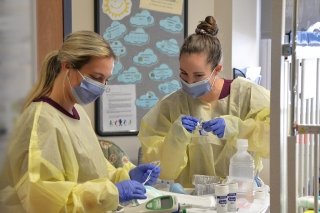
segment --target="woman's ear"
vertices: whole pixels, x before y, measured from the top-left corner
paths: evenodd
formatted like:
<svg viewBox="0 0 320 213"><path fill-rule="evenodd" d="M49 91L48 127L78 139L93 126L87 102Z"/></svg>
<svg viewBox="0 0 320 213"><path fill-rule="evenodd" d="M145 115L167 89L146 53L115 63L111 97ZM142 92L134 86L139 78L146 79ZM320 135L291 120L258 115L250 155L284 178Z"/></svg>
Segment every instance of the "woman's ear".
<svg viewBox="0 0 320 213"><path fill-rule="evenodd" d="M221 73L222 69L222 65L220 64L218 64L215 69L214 71L215 73L214 72L215 75L219 74L220 71Z"/></svg>
<svg viewBox="0 0 320 213"><path fill-rule="evenodd" d="M72 68L69 63L65 62L62 62L61 65L61 71L67 71Z"/></svg>

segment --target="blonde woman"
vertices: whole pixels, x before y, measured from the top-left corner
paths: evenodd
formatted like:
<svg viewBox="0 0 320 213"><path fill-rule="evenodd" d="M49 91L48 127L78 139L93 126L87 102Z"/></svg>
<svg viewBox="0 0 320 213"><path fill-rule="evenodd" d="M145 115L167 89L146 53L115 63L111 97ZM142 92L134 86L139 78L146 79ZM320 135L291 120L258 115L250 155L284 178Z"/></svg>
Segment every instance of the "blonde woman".
<svg viewBox="0 0 320 213"><path fill-rule="evenodd" d="M68 36L59 50L51 53L45 59L41 71L39 80L27 99L22 113L14 130L7 154L7 160L1 180L0 200L1 204L1 212L103 212L116 209L119 202L137 199L145 198L145 189L143 184L152 169L151 179L146 184L153 184L161 171L152 164L143 164L135 168L130 162L120 169L116 169L105 159L89 119L83 108L78 104L88 104L104 93L108 79L111 75L116 57L109 45L100 35L89 31L79 31Z"/></svg>

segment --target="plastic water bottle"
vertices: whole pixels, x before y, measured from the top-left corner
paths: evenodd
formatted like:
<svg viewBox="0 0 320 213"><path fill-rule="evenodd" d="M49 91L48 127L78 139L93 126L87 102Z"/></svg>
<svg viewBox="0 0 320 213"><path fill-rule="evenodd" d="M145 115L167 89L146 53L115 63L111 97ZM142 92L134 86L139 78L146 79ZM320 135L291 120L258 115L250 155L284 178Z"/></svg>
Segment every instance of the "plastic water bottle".
<svg viewBox="0 0 320 213"><path fill-rule="evenodd" d="M232 156L230 160L229 171L229 178L231 182L237 182L238 184L237 202L239 207L246 205L247 202L252 203L254 199L254 161L251 155L247 152L248 146L248 139L237 139L237 152Z"/></svg>

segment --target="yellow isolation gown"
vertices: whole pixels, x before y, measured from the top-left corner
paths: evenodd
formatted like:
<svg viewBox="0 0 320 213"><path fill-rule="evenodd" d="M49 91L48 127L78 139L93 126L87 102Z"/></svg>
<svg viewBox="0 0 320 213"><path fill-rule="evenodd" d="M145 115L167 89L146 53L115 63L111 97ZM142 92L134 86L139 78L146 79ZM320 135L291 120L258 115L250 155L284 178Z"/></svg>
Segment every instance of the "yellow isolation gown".
<svg viewBox="0 0 320 213"><path fill-rule="evenodd" d="M174 180L180 183L185 187L192 187L192 176L195 174L218 176L224 179L228 174L229 163L230 157L236 152L236 140L239 138L247 138L249 143L248 149L254 157L257 172L262 169L262 158L269 157L270 109L270 94L268 90L244 78L237 78L231 84L230 93L227 97L211 102L204 102L199 99L194 99L181 90L179 90L169 95L157 103L142 119L138 136L142 146L142 162L150 162L158 160L161 162L161 171L160 178L168 180ZM211 133L207 136L200 136L198 132L190 133L182 126L181 119L181 115L190 115L202 120L207 121L217 117L225 118L226 126L224 136L220 139Z"/></svg>
<svg viewBox="0 0 320 213"><path fill-rule="evenodd" d="M52 213L65 212L104 212L108 210L113 210L117 208L119 201L118 191L114 183L124 180L129 179L128 171L135 166L129 162L122 168L115 169L106 159L101 149L96 135L92 128L90 120L82 107L76 104L73 113L79 115L79 120L68 115L47 102L39 102L34 102L27 108L24 111L18 120L8 147L6 155L6 160L1 178L0 187L0 206L1 212L30 212L34 213L41 212Z"/></svg>

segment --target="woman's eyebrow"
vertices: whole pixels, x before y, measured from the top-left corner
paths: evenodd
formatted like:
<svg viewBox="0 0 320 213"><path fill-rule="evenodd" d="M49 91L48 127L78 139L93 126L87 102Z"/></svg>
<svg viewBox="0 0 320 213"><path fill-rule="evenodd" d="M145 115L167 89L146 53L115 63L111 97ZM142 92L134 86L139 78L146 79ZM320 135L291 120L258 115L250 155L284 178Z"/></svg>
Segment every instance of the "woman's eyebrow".
<svg viewBox="0 0 320 213"><path fill-rule="evenodd" d="M195 72L192 74L205 74L205 72L199 71Z"/></svg>
<svg viewBox="0 0 320 213"><path fill-rule="evenodd" d="M180 68L178 69L181 71L186 72L184 69Z"/></svg>
<svg viewBox="0 0 320 213"><path fill-rule="evenodd" d="M202 75L206 73L202 71L197 71L192 73L193 75L197 75L202 74ZM179 67L180 71L188 73L188 72L181 68L180 69Z"/></svg>
<svg viewBox="0 0 320 213"><path fill-rule="evenodd" d="M205 74L205 72L201 71L195 71L197 72L193 72L193 74ZM180 67L179 70L184 72L188 72Z"/></svg>

